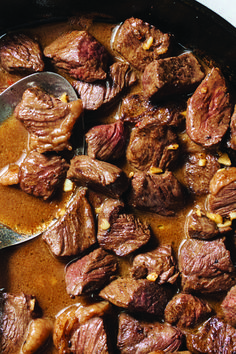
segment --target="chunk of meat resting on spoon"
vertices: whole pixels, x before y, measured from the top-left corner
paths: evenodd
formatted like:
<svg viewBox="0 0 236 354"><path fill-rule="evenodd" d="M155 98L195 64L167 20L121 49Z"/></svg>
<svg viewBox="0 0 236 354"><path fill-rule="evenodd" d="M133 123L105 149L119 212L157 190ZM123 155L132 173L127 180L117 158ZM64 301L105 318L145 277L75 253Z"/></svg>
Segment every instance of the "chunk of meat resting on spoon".
<svg viewBox="0 0 236 354"><path fill-rule="evenodd" d="M154 26L142 20L137 18L132 17L125 20L123 24L119 27L117 31L114 39L113 48L127 60L131 64L137 69L143 71L146 65L147 65L154 60L160 57L167 56L169 52L171 39L170 35L162 32Z"/></svg>
<svg viewBox="0 0 236 354"><path fill-rule="evenodd" d="M95 354L99 353L106 354L110 354L109 344L107 339L105 315L110 309L109 302L103 301L89 306L72 306L66 309L56 317L53 334L53 342L59 354L71 354L84 353Z"/></svg>
<svg viewBox="0 0 236 354"><path fill-rule="evenodd" d="M21 102L16 107L14 113L15 117L21 121L30 134L29 144L31 149L34 149L41 153L49 151L61 151L65 149L71 150L71 146L69 142L74 125L81 115L83 111L82 102L80 99L67 103L63 102L59 99L47 93L38 87L33 87L26 90L23 95Z"/></svg>
<svg viewBox="0 0 236 354"><path fill-rule="evenodd" d="M104 250L100 248L98 248L78 260L68 264L66 268L65 278L66 286L67 293L74 296L84 294L88 294L99 291L104 286L109 282L116 272L118 268L118 263L115 256L110 254Z"/></svg>
<svg viewBox="0 0 236 354"><path fill-rule="evenodd" d="M175 57L172 57L163 59L155 60L148 65L146 67L142 76L142 80L143 92L145 96L154 100L160 100L173 95L187 93L191 93L204 78L205 74L202 70L201 65L193 54L188 52Z"/></svg>
<svg viewBox="0 0 236 354"><path fill-rule="evenodd" d="M184 340L184 336L179 329L170 325L166 323L153 322L149 322L142 320L141 321L125 313L121 313L119 316L119 326L117 344L121 354L133 354L140 353L138 354L153 353L167 353L176 352L181 346Z"/></svg>
<svg viewBox="0 0 236 354"><path fill-rule="evenodd" d="M1 38L0 45L0 62L3 68L7 71L11 73L15 73L28 74L35 72L43 71L44 67L43 54L38 42L33 39L22 33L17 34L13 33L9 33Z"/></svg>
<svg viewBox="0 0 236 354"><path fill-rule="evenodd" d="M207 206L209 211L216 214L220 214L223 217L230 217L230 213L235 211L236 207L236 167L231 167L227 168L218 170L211 180L210 185L210 192L208 198L208 204Z"/></svg>
<svg viewBox="0 0 236 354"><path fill-rule="evenodd" d="M179 253L179 268L181 275L181 284L183 292L198 292L208 294L226 291L236 283L236 273L231 258L230 252L227 250L223 239L219 239L211 241L207 241L192 239L187 239L181 246Z"/></svg>
<svg viewBox="0 0 236 354"><path fill-rule="evenodd" d="M44 232L42 238L48 245L52 253L56 256L69 256L82 254L86 250L96 243L95 224L93 212L86 196L86 189L82 188L77 191L66 210L65 214L58 219L55 223Z"/></svg>
<svg viewBox="0 0 236 354"><path fill-rule="evenodd" d="M187 133L194 142L205 147L209 147L218 144L222 139L229 127L232 113L232 105L230 101L230 96L227 88L225 79L219 69L214 67L210 71L191 97L188 102L186 120L186 129Z"/></svg>
<svg viewBox="0 0 236 354"><path fill-rule="evenodd" d="M149 240L151 236L151 232L149 227L146 223L142 223L139 219L132 214L125 213L124 207L124 203L119 200L115 199L106 199L102 205L98 215L98 224L97 239L100 246L104 249L112 252L119 256L126 256L131 253L135 251L146 244Z"/></svg>
<svg viewBox="0 0 236 354"><path fill-rule="evenodd" d="M116 160L122 157L125 153L126 141L127 132L123 122L120 120L114 123L98 125L93 127L86 133L87 153L89 157L96 159L106 161Z"/></svg>
<svg viewBox="0 0 236 354"><path fill-rule="evenodd" d="M101 107L109 103L113 103L118 96L122 92L127 88L133 85L138 80L134 72L127 63L116 62L110 66L107 78L106 80L93 82L75 81L72 82L72 85L78 93L83 103L84 109L89 110L96 110Z"/></svg>
<svg viewBox="0 0 236 354"><path fill-rule="evenodd" d="M174 257L173 252L171 245L162 245L151 251L145 253L141 253L135 256L133 262L132 267L130 271L131 276L136 279L142 278L146 278L149 280L157 282L158 284L162 284L167 283L174 284L178 277L179 273L177 267L177 263Z"/></svg>
<svg viewBox="0 0 236 354"><path fill-rule="evenodd" d="M118 167L114 165L107 162L97 160L90 157L86 155L78 155L73 158L70 162L70 166L67 174L67 178L75 182L76 184L88 187L98 192L103 193L113 198L118 198L128 189L129 185L129 180L124 171Z"/></svg>
<svg viewBox="0 0 236 354"><path fill-rule="evenodd" d="M105 80L108 74L106 73L109 60L109 55L105 47L86 31L79 31L75 30L68 33L64 33L44 49L44 55L52 60L55 66L64 70L72 77L87 82L92 82L98 80Z"/></svg>
<svg viewBox="0 0 236 354"><path fill-rule="evenodd" d="M162 174L153 174L139 171L141 172L135 172L132 178L131 183L131 190L129 199L129 203L134 207L141 210L150 211L162 215L168 216L175 215L176 211L183 207L184 201L184 195L183 188L179 181L176 178L171 171L167 171Z"/></svg>

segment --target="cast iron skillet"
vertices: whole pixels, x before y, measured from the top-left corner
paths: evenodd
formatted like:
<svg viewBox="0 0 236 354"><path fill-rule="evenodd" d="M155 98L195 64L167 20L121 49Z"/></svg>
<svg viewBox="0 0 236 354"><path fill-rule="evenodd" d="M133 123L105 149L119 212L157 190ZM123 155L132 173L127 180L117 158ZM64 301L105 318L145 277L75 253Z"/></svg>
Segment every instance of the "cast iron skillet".
<svg viewBox="0 0 236 354"><path fill-rule="evenodd" d="M16 28L24 24L29 25L39 22L48 21L52 21L72 16L81 11L94 11L107 14L114 17L116 21L121 21L131 16L139 17L155 25L161 29L175 34L178 41L182 44L189 48L200 48L205 55L213 59L221 68L223 72L236 87L236 28L204 6L192 0L120 0L116 1L98 0L26 0L5 0L0 12L0 34L4 34L7 30Z"/></svg>

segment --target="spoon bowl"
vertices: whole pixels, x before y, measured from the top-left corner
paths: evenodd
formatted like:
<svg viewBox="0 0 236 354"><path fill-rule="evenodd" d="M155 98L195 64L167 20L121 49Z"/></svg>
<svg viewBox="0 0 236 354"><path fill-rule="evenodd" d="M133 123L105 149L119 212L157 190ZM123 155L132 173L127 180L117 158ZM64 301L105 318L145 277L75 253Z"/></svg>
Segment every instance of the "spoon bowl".
<svg viewBox="0 0 236 354"><path fill-rule="evenodd" d="M25 90L30 87L37 86L43 89L48 93L53 95L59 99L63 93L67 94L70 101L78 99L78 97L74 89L71 85L65 78L60 75L56 73L50 72L38 72L40 73L35 73L28 76L19 80L13 84L5 90L0 94L0 124L6 120L7 118L11 116L16 106L20 101Z"/></svg>
<svg viewBox="0 0 236 354"><path fill-rule="evenodd" d="M15 108L20 101L25 90L28 88L35 86L40 87L48 93L58 98L60 98L65 92L70 100L68 101L73 101L79 99L74 89L71 85L65 78L58 74L51 72L40 72L28 76L18 81L9 87L4 91L0 95L0 125L13 114ZM20 234L4 225L0 224L0 249L4 248L27 241L39 235L40 233L29 235Z"/></svg>

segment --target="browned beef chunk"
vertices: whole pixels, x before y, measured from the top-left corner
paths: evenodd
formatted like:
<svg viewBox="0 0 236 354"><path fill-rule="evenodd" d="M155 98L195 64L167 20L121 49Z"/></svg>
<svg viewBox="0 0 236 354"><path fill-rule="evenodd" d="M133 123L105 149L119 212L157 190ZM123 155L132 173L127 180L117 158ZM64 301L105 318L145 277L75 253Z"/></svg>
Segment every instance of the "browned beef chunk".
<svg viewBox="0 0 236 354"><path fill-rule="evenodd" d="M86 186L97 191L105 194L115 198L119 198L127 189L129 185L129 180L125 173L121 169L116 166L106 162L97 160L84 155L76 156L71 160L70 167L67 174L67 177L80 185Z"/></svg>
<svg viewBox="0 0 236 354"><path fill-rule="evenodd" d="M192 92L201 81L204 77L204 72L203 72L199 63L195 56L191 53L185 53L179 56L163 59L155 60L146 67L142 77L142 82L144 95L147 97L159 100L172 95Z"/></svg>
<svg viewBox="0 0 236 354"><path fill-rule="evenodd" d="M3 68L7 71L13 73L31 73L45 70L44 69L44 64L42 52L38 42L24 34L20 33L18 34L8 34L1 38L0 45L0 62Z"/></svg>
<svg viewBox="0 0 236 354"><path fill-rule="evenodd" d="M192 333L187 334L187 346L189 350L193 353L200 354L217 354L221 353L228 354L232 354L236 353L236 329L225 323L218 318L214 317L205 322L200 328L197 333L190 334Z"/></svg>
<svg viewBox="0 0 236 354"><path fill-rule="evenodd" d="M230 125L230 134L229 147L234 150L236 150L236 104L234 107L234 111L231 118Z"/></svg>
<svg viewBox="0 0 236 354"><path fill-rule="evenodd" d="M119 53L130 63L139 70L143 71L146 65L154 60L164 56L168 54L170 43L170 35L163 33L158 29L148 23L136 18L131 17L124 22L120 27L117 32L114 41L113 48Z"/></svg>
<svg viewBox="0 0 236 354"><path fill-rule="evenodd" d="M20 188L27 193L33 195L37 197L42 197L46 200L50 198L57 190L61 186L65 179L67 170L69 166L65 160L59 156L54 154L49 156L40 153L36 151L31 151L26 157L20 165L19 174Z"/></svg>
<svg viewBox="0 0 236 354"><path fill-rule="evenodd" d="M102 205L98 217L98 224L97 239L99 244L103 249L114 252L117 256L125 256L135 251L148 242L150 238L151 234L149 227L132 214L126 214L124 210L124 205L122 201L111 199L107 199Z"/></svg>
<svg viewBox="0 0 236 354"><path fill-rule="evenodd" d="M104 354L108 354L111 352L109 348L103 317L106 312L109 311L109 304L106 302L101 302L86 307L80 306L73 306L68 308L57 316L55 323L53 337L54 344L59 354L75 354L82 353L97 354L99 353Z"/></svg>
<svg viewBox="0 0 236 354"><path fill-rule="evenodd" d="M146 117L139 123L135 127L131 132L129 144L127 148L126 156L129 163L137 169L147 171L152 167L156 167L162 170L171 169L178 158L179 152L179 146L177 136L167 125L163 125L158 122L155 117Z"/></svg>
<svg viewBox="0 0 236 354"><path fill-rule="evenodd" d="M186 222L186 230L188 234L191 238L195 238L204 240L208 240L217 237L220 233L218 228L216 222L207 217L206 213L200 209L195 208L191 211L187 217Z"/></svg>
<svg viewBox="0 0 236 354"><path fill-rule="evenodd" d="M229 94L227 91L226 82L219 69L213 68L198 87L188 102L186 121L186 130L188 134L193 141L206 147L214 145L220 142L228 129L232 112L232 106L230 102Z"/></svg>
<svg viewBox="0 0 236 354"><path fill-rule="evenodd" d="M224 217L229 217L231 212L234 212L236 208L236 192L235 194L236 186L236 167L229 167L231 168L222 169L217 172L212 179L210 183L210 194L208 200L208 207L209 211L218 214L222 215Z"/></svg>
<svg viewBox="0 0 236 354"><path fill-rule="evenodd" d="M165 323L154 322L150 323L145 321L139 321L136 319L125 313L121 313L119 316L119 327L117 344L121 354L142 354L153 353L166 352L170 353L178 350L183 342L184 337L180 330Z"/></svg>
<svg viewBox="0 0 236 354"><path fill-rule="evenodd" d="M233 326L236 327L236 286L233 286L228 292L221 305L221 310L222 308L224 318L227 322L228 323Z"/></svg>
<svg viewBox="0 0 236 354"><path fill-rule="evenodd" d="M83 103L84 109L89 110L95 110L106 104L115 100L120 93L126 88L134 84L137 79L135 74L130 67L128 63L117 62L110 66L109 75L106 81L93 83L88 83L81 81L73 81L72 84L75 89L78 93Z"/></svg>
<svg viewBox="0 0 236 354"><path fill-rule="evenodd" d="M185 183L192 193L198 195L209 194L209 187L210 181L214 175L220 167L220 163L218 162L217 157L210 154L200 153L190 154L185 165L184 171L184 175Z"/></svg>
<svg viewBox="0 0 236 354"><path fill-rule="evenodd" d="M131 274L135 279L147 277L148 280L154 281L160 284L168 283L172 284L176 282L178 275L177 264L173 254L173 251L171 245L164 245L159 247L152 251L141 254L135 256L131 270Z"/></svg>
<svg viewBox="0 0 236 354"><path fill-rule="evenodd" d="M183 291L188 292L212 293L226 291L233 285L236 283L235 269L230 257L230 253L226 248L223 240L221 239L210 241L205 241L193 239L187 239L182 245L179 252L179 269L181 273L182 280L181 281Z"/></svg>
<svg viewBox="0 0 236 354"><path fill-rule="evenodd" d="M180 126L184 119L184 114L180 114L186 110L184 102L170 102L165 105L157 106L153 105L150 100L141 93L136 93L127 95L122 101L120 112L120 119L126 122L133 123L137 123L143 120L146 116L155 117L158 122L172 126L176 127Z"/></svg>
<svg viewBox="0 0 236 354"><path fill-rule="evenodd" d="M96 80L101 80L105 79L107 75L106 73L109 57L108 53L104 46L100 43L91 35L88 32L75 30L68 33L63 34L50 44L44 49L44 55L52 59L54 64L58 67L67 71L71 77L88 82L92 82Z"/></svg>
<svg viewBox="0 0 236 354"><path fill-rule="evenodd" d="M52 226L47 229L43 235L43 239L48 245L55 256L69 256L81 254L90 247L96 243L95 226L94 216L90 205L86 196L86 189L79 189L71 202L64 215L57 220Z"/></svg>
<svg viewBox="0 0 236 354"><path fill-rule="evenodd" d="M87 150L87 154L92 158L105 161L114 160L121 158L124 154L126 145L126 138L127 134L123 121L118 121L114 123L100 125L92 127L86 134Z"/></svg>
<svg viewBox="0 0 236 354"><path fill-rule="evenodd" d="M174 296L166 306L165 311L164 318L165 316L165 321L173 325L178 327L183 328L193 327L207 319L213 312L213 310L207 302L195 296L188 294L181 293Z"/></svg>
<svg viewBox="0 0 236 354"><path fill-rule="evenodd" d="M102 298L109 301L116 306L127 309L128 311L145 313L152 314L160 318L164 315L164 309L168 302L170 298L169 288L168 290L162 285L143 279L122 278L120 277L113 281L104 288L99 294Z"/></svg>
<svg viewBox="0 0 236 354"><path fill-rule="evenodd" d="M139 209L153 212L162 215L174 215L176 211L180 209L183 205L184 200L183 193L183 189L181 185L175 177L171 171L167 171L162 174L150 174L143 172L136 172L132 178L131 185L131 191L129 201L131 205Z"/></svg>
<svg viewBox="0 0 236 354"><path fill-rule="evenodd" d="M83 110L81 99L67 103L63 102L59 99L48 94L39 88L37 87L33 87L26 90L23 95L21 102L17 106L14 111L15 117L21 121L30 134L30 145L31 149L35 149L41 153L48 151L60 151L66 149L71 149L69 142L74 124L80 116Z"/></svg>
<svg viewBox="0 0 236 354"><path fill-rule="evenodd" d="M102 249L99 248L78 260L72 263L69 263L66 269L65 279L66 283L66 290L69 295L82 295L80 294L95 292L99 290L110 281L111 277L116 273L118 265L116 258Z"/></svg>
<svg viewBox="0 0 236 354"><path fill-rule="evenodd" d="M15 294L0 292L1 312L0 318L1 326L1 337L0 350L2 354L10 354L19 350L24 340L28 326L31 320L41 315L41 311L36 300L34 296L23 294L25 293Z"/></svg>

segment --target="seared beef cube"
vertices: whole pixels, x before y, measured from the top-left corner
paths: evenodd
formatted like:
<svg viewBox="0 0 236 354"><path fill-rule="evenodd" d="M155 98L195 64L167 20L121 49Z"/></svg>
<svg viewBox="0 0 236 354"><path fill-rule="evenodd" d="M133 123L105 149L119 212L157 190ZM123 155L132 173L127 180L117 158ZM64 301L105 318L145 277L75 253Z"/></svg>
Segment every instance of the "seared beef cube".
<svg viewBox="0 0 236 354"><path fill-rule="evenodd" d="M215 174L210 183L210 193L208 199L208 210L213 213L218 214L224 217L230 217L230 213L235 211L236 207L236 167L229 167L231 168L221 169Z"/></svg>
<svg viewBox="0 0 236 354"><path fill-rule="evenodd" d="M95 354L101 353L102 354L109 354L110 352L103 316L108 312L110 307L108 303L104 301L105 302L96 303L87 307L81 306L71 306L59 314L56 318L53 335L53 341L55 346L58 351L58 354L63 354L67 353L74 354L82 353Z"/></svg>
<svg viewBox="0 0 236 354"><path fill-rule="evenodd" d="M134 93L126 96L122 101L120 112L121 120L127 122L136 124L143 120L147 116L156 118L157 122L171 126L177 127L180 126L184 119L184 115L181 113L186 110L184 102L169 102L164 105L159 106L155 106L150 100L141 93Z"/></svg>
<svg viewBox="0 0 236 354"><path fill-rule="evenodd" d="M107 75L106 72L109 59L109 55L105 47L86 31L79 31L75 30L68 33L63 34L50 44L44 49L44 55L52 60L56 67L64 69L73 78L88 82L92 82L96 80L101 80L105 79Z"/></svg>
<svg viewBox="0 0 236 354"><path fill-rule="evenodd" d="M221 239L210 241L206 241L191 239L187 239L181 246L179 253L179 269L181 273L182 280L181 278L182 291L187 292L214 293L228 290L232 286L236 283L236 276L234 267L230 257L230 253L226 248L223 240Z"/></svg>
<svg viewBox="0 0 236 354"><path fill-rule="evenodd" d="M23 343L27 330L29 324L35 317L40 317L41 313L41 309L39 307L35 297L34 296L23 294L25 293L14 294L3 292L0 293L1 311L0 321L1 325L1 344L0 346L2 354L8 354L17 352L17 348L20 352L20 348Z"/></svg>
<svg viewBox="0 0 236 354"><path fill-rule="evenodd" d="M187 217L186 222L186 231L188 235L192 238L202 239L203 240L207 240L215 238L215 237L219 236L220 232L215 221L207 217L206 213L200 209L195 209L191 211Z"/></svg>
<svg viewBox="0 0 236 354"><path fill-rule="evenodd" d="M89 110L95 110L108 103L114 101L121 92L126 88L133 85L137 79L135 74L127 63L117 62L110 66L109 75L106 81L99 82L93 83L88 83L81 81L73 81L72 84L75 89L78 93L83 103L84 109Z"/></svg>
<svg viewBox="0 0 236 354"><path fill-rule="evenodd" d="M144 223L143 223L137 218L132 214L125 214L124 210L124 205L120 200L107 199L102 205L98 217L98 224L97 239L99 244L103 249L114 252L117 256L125 256L135 251L148 242L150 238L151 234L149 227Z"/></svg>
<svg viewBox="0 0 236 354"><path fill-rule="evenodd" d="M220 167L220 163L218 161L216 157L210 154L200 153L190 154L185 165L184 170L184 178L187 185L191 192L197 195L209 194L209 187L210 181L214 175Z"/></svg>
<svg viewBox="0 0 236 354"><path fill-rule="evenodd" d="M174 284L178 277L177 263L174 257L173 252L171 245L163 245L152 251L141 254L135 256L131 270L131 275L137 280L141 274L141 278L145 277L149 280L157 282L158 284L162 284L167 283Z"/></svg>
<svg viewBox="0 0 236 354"><path fill-rule="evenodd" d="M128 162L137 169L147 171L151 168L156 167L163 171L172 168L178 157L179 153L179 146L177 136L167 125L163 125L158 122L155 117L146 117L142 121L135 126L130 135L130 139L126 154Z"/></svg>
<svg viewBox="0 0 236 354"><path fill-rule="evenodd" d="M114 39L113 48L120 54L130 63L139 70L143 71L146 65L154 60L167 55L169 50L171 36L168 34L162 33L161 31L148 23L136 18L131 17L124 22L120 27L117 32Z"/></svg>
<svg viewBox="0 0 236 354"><path fill-rule="evenodd" d="M229 93L228 94L225 80L222 74L218 68L213 68L198 87L188 102L186 121L186 130L191 139L198 144L207 147L218 144L222 139L229 127L232 110Z"/></svg>
<svg viewBox="0 0 236 354"><path fill-rule="evenodd" d="M64 159L57 155L47 155L41 154L36 151L31 151L26 157L20 165L19 172L19 176L20 188L25 192L33 195L37 197L41 197L46 200L52 197L65 180L68 167L69 167L67 163Z"/></svg>
<svg viewBox="0 0 236 354"><path fill-rule="evenodd" d="M80 185L85 186L94 190L105 194L111 197L115 198L119 198L127 189L129 185L129 180L125 173L121 169L116 166L106 162L93 159L88 156L84 155L79 155L81 156L76 156L71 160L70 167L67 174L67 178L71 180Z"/></svg>
<svg viewBox="0 0 236 354"><path fill-rule="evenodd" d="M236 150L236 104L234 107L234 111L231 118L230 125L230 134L229 147L234 150Z"/></svg>
<svg viewBox="0 0 236 354"><path fill-rule="evenodd" d="M196 333L191 333L187 334L187 346L189 350L193 353L210 354L216 353L232 354L236 352L236 329L216 317L213 317L203 324Z"/></svg>
<svg viewBox="0 0 236 354"><path fill-rule="evenodd" d="M213 312L213 310L207 302L195 296L188 294L181 293L174 296L166 306L165 311L164 318L165 316L165 321L175 326L182 328L186 328L193 327L199 324L207 319Z"/></svg>
<svg viewBox="0 0 236 354"><path fill-rule="evenodd" d="M155 60L146 67L144 72L142 78L143 91L145 96L150 98L159 100L172 95L179 94L188 93L192 92L205 76L198 61L195 56L191 53L184 53L179 56L163 59Z"/></svg>
<svg viewBox="0 0 236 354"><path fill-rule="evenodd" d="M69 264L66 268L66 272L65 277L67 294L71 295L78 295L95 292L99 290L108 283L117 270L118 264L116 258L102 249L99 248L78 260L74 262Z"/></svg>
<svg viewBox="0 0 236 354"><path fill-rule="evenodd" d="M13 34L8 34L1 38L0 45L0 62L3 68L7 71L11 73L30 73L42 71L44 70L43 54L39 45L35 40L22 33L17 34L11 33Z"/></svg>
<svg viewBox="0 0 236 354"><path fill-rule="evenodd" d="M236 327L236 286L233 286L228 292L221 305L221 310L222 308L224 318L227 322L228 323L233 326Z"/></svg>
<svg viewBox="0 0 236 354"><path fill-rule="evenodd" d="M96 243L95 226L94 216L90 205L86 196L86 189L79 189L73 198L64 215L59 218L55 223L44 232L43 239L48 245L52 253L56 256L69 256L82 254L83 252Z"/></svg>
<svg viewBox="0 0 236 354"><path fill-rule="evenodd" d="M171 294L169 290L162 285L143 279L122 278L120 277L113 281L104 288L99 294L102 298L109 301L116 306L127 309L128 311L145 313L152 314L158 317L158 318L162 318L164 313L164 309L170 299Z"/></svg>
<svg viewBox="0 0 236 354"><path fill-rule="evenodd" d="M139 321L136 319L125 313L121 313L119 316L119 327L117 344L121 354L145 354L150 353L169 352L176 352L180 347L183 342L184 337L180 330L165 323L153 322Z"/></svg>
<svg viewBox="0 0 236 354"><path fill-rule="evenodd" d="M150 174L143 172L136 172L133 176L131 182L131 191L130 195L129 202L132 206L138 209L144 210L167 216L172 215L183 206L184 200L183 188L176 178L174 176L172 172L168 171L162 174Z"/></svg>
<svg viewBox="0 0 236 354"><path fill-rule="evenodd" d="M48 151L61 151L65 149L71 149L69 141L73 127L83 111L82 102L80 99L72 102L66 103L55 97L46 93L46 92L37 87L33 87L26 90L23 95L22 99L15 109L14 113L15 117L21 121L30 134L30 147L42 153Z"/></svg>
<svg viewBox="0 0 236 354"><path fill-rule="evenodd" d="M105 161L114 160L121 158L124 154L126 145L126 139L127 133L123 122L119 121L109 124L105 124L92 127L86 134L87 150L88 155L92 158Z"/></svg>

